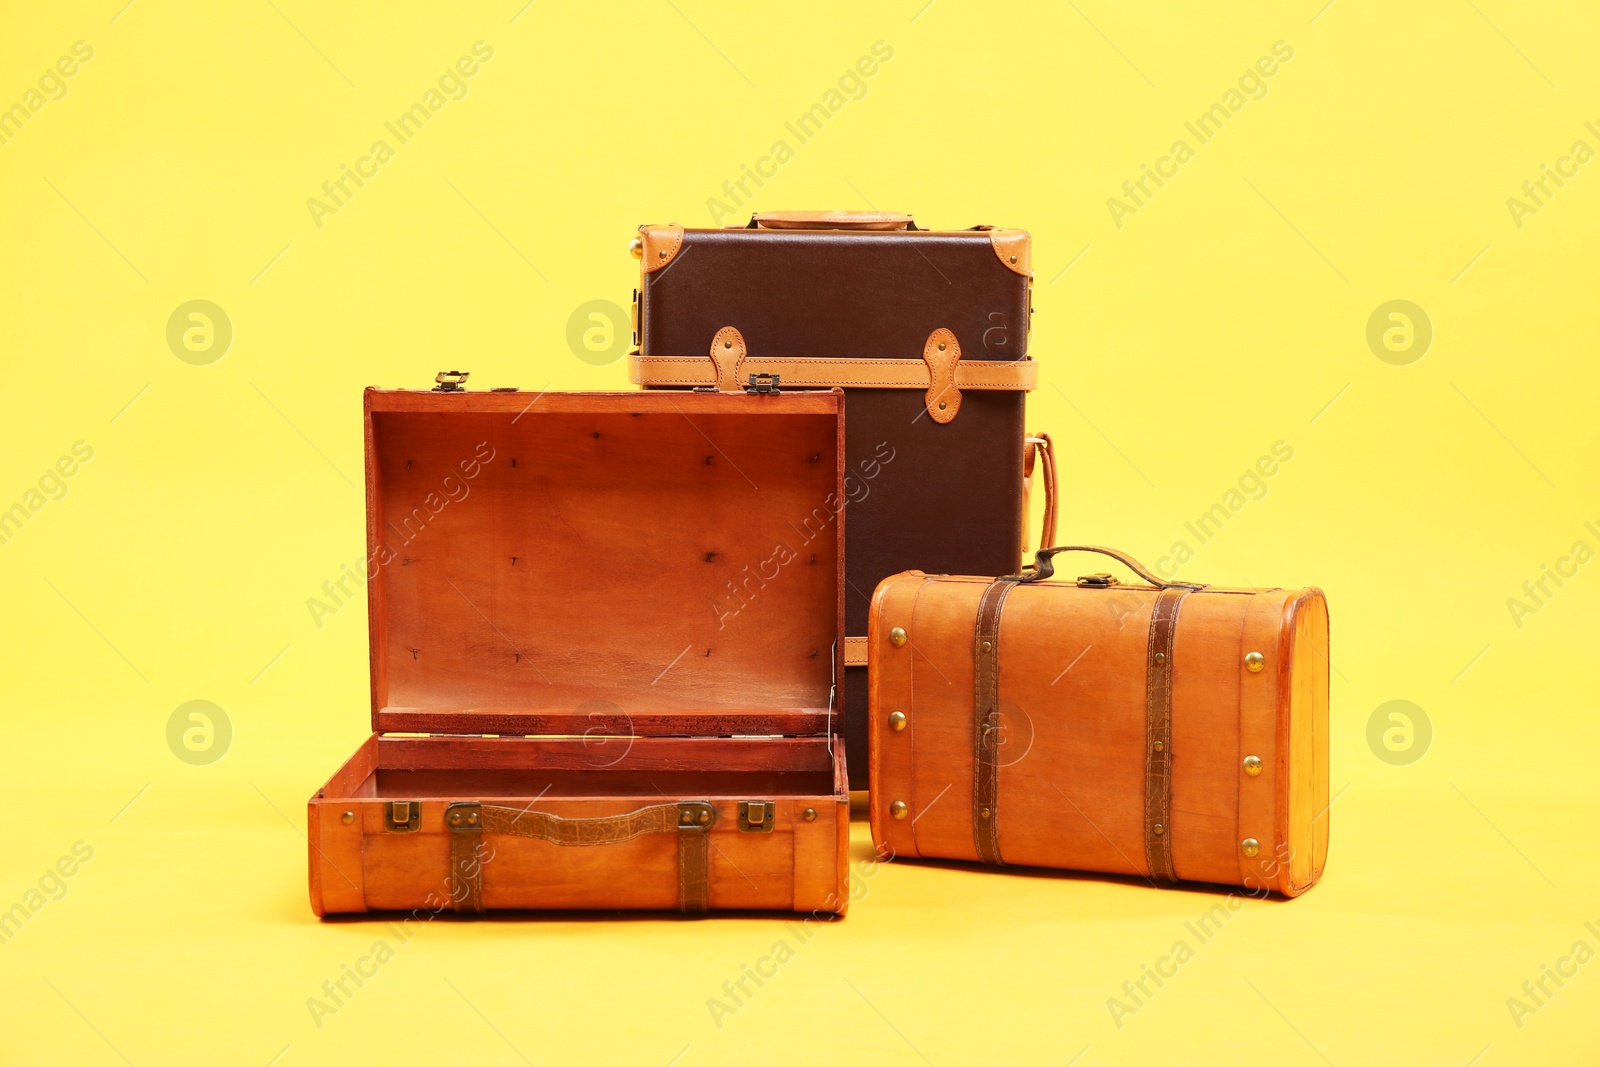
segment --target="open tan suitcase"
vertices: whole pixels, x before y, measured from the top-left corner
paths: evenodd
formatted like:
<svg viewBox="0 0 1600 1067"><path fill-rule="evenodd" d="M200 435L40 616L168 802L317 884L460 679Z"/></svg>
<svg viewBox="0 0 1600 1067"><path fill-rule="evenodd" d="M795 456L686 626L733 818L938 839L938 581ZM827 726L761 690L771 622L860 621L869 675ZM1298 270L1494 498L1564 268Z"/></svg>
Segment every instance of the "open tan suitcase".
<svg viewBox="0 0 1600 1067"><path fill-rule="evenodd" d="M1087 547L1120 560L1150 585L1126 585L1104 572L1051 583L1052 555L1075 548L1041 549L1033 571L1001 578L934 576L912 571L886 579L876 588L869 621L871 828L881 852L896 857L935 857L1237 885L1296 896L1319 880L1328 850L1329 628L1325 599L1319 589L1225 589L1162 581L1122 553Z"/></svg>
<svg viewBox="0 0 1600 1067"><path fill-rule="evenodd" d="M311 904L318 915L375 910L592 909L768 909L844 913L848 788L833 702L843 666L834 648L841 629L843 397L838 391L774 395L469 392L446 375L433 392L368 390L365 396L373 733L309 803Z"/></svg>

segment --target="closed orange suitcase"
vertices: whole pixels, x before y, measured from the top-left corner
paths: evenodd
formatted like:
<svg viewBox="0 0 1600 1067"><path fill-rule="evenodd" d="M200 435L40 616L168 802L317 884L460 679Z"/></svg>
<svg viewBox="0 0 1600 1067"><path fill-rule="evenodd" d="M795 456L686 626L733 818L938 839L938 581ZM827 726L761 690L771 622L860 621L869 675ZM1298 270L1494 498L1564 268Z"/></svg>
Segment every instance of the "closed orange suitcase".
<svg viewBox="0 0 1600 1067"><path fill-rule="evenodd" d="M1123 554L1085 545L1041 549L1033 571L1002 578L935 576L909 570L877 586L869 617L871 830L881 854L896 857L932 857L1140 876L1154 883L1189 881L1240 885L1255 893L1301 894L1322 876L1328 846L1329 625L1325 598L1319 589L1227 589L1163 581ZM1129 585L1103 573L1050 582L1056 552L1098 551L1121 561L1149 585Z"/></svg>
<svg viewBox="0 0 1600 1067"><path fill-rule="evenodd" d="M311 906L317 914L405 910L415 916L503 909L779 910L825 914L845 912L849 792L834 700L843 669L835 647L842 625L843 394L838 391L756 396L741 394L575 394L461 390L458 375L442 375L439 391L366 391L367 521L372 734L308 804Z"/></svg>

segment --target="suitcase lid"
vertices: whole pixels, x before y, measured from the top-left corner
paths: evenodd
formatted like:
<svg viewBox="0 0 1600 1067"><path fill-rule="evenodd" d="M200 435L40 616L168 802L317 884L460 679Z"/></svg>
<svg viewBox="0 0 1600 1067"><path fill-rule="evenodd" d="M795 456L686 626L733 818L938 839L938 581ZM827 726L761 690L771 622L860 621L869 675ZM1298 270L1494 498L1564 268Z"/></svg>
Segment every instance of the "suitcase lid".
<svg viewBox="0 0 1600 1067"><path fill-rule="evenodd" d="M821 735L838 729L832 707L844 669L835 645L842 626L843 394L838 390L770 395L675 392L583 393L467 391L447 385L433 391L367 389L365 396L369 630L374 731L450 733L625 735Z"/></svg>

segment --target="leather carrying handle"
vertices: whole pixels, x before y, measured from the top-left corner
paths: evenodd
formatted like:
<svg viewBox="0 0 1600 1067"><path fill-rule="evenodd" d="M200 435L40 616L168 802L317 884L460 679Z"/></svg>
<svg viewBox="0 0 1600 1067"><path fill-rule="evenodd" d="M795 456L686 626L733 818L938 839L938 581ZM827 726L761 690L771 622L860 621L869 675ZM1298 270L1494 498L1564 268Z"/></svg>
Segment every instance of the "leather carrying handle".
<svg viewBox="0 0 1600 1067"><path fill-rule="evenodd" d="M494 805L467 805L447 810L447 821L457 813L469 818L475 808L479 817L478 827L487 832L544 840L563 847L583 847L623 843L648 834L678 831L704 832L715 818L714 809L708 802L695 802L657 804L619 815L587 818L567 818L548 813ZM452 830L461 828L451 823Z"/></svg>
<svg viewBox="0 0 1600 1067"><path fill-rule="evenodd" d="M485 832L538 839L569 848L617 844L650 834L673 833L677 836L679 909L688 914L708 911L710 897L709 832L716 819L715 807L708 801L680 801L653 805L620 815L586 818L569 818L512 807L468 802L453 803L446 809L445 820L450 838L450 893L457 912L476 913L484 911L482 868L485 861L478 846Z"/></svg>
<svg viewBox="0 0 1600 1067"><path fill-rule="evenodd" d="M1161 589L1172 588L1198 589L1207 587L1200 583L1174 582L1162 579L1151 572L1131 556L1117 550L1099 546L1081 545L1069 545L1042 548L1036 552L1034 569L1016 577L1018 581L1025 582L1041 581L1052 577L1054 573L1052 557L1060 552L1077 551L1098 553L1115 559L1151 585Z"/></svg>
<svg viewBox="0 0 1600 1067"><path fill-rule="evenodd" d="M1045 500L1045 506L1042 522L1041 547L1049 545L1055 540L1057 531L1059 488L1053 441L1049 435L1043 432L1029 435L1026 441L1024 473L1025 480L1030 484L1036 464L1041 467ZM1026 543L1022 546L1025 554L1029 548Z"/></svg>
<svg viewBox="0 0 1600 1067"><path fill-rule="evenodd" d="M748 229L856 230L917 230L913 217L906 214L875 211L778 211L753 214Z"/></svg>

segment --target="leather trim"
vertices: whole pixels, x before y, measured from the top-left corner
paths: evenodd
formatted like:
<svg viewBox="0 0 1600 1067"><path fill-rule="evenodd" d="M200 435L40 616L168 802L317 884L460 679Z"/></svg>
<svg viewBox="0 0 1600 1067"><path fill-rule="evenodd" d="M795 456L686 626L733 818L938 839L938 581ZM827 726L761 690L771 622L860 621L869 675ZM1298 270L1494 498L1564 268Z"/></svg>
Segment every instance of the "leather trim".
<svg viewBox="0 0 1600 1067"><path fill-rule="evenodd" d="M880 211L778 211L757 213L752 216L751 228L788 229L906 230L914 226L911 215Z"/></svg>
<svg viewBox="0 0 1600 1067"><path fill-rule="evenodd" d="M868 661L868 637L846 637L843 641L844 666L849 667L867 666Z"/></svg>
<svg viewBox="0 0 1600 1067"><path fill-rule="evenodd" d="M961 354L960 346L954 334L945 327L932 331L925 343L923 357L929 372L929 386L925 395L925 404L930 417L937 423L946 424L952 421L959 412L961 396L955 377L955 368Z"/></svg>
<svg viewBox="0 0 1600 1067"><path fill-rule="evenodd" d="M663 268L672 262L683 244L684 228L676 223L661 225L641 225L639 229L642 241L641 270L645 275Z"/></svg>
<svg viewBox="0 0 1600 1067"><path fill-rule="evenodd" d="M446 824L450 839L450 884L454 909L459 912L483 912L480 843L485 832L543 840L563 847L592 847L626 842L648 834L671 833L678 835L678 874L680 911L701 913L709 909L709 833L716 820L714 805L699 800L654 805L616 816L574 819L519 808L463 802L451 805L446 812ZM708 820L685 822L691 815ZM450 820L456 813L462 816L458 823Z"/></svg>
<svg viewBox="0 0 1600 1067"><path fill-rule="evenodd" d="M482 829L474 827L450 832L450 891L454 911L462 913L481 913L484 909L482 899L481 854Z"/></svg>
<svg viewBox="0 0 1600 1067"><path fill-rule="evenodd" d="M1027 230L1003 228L989 229L989 234L992 246L1002 265L1020 275L1031 278L1031 235Z"/></svg>
<svg viewBox="0 0 1600 1067"><path fill-rule="evenodd" d="M1279 730L1283 718L1279 683L1284 664L1281 642L1285 621L1282 610L1272 597L1257 595L1246 601L1241 620L1236 666L1240 676L1238 718L1239 762L1247 755L1257 755L1262 761L1262 774L1252 777L1240 774L1237 836L1240 884L1257 893L1283 889L1290 863L1278 836L1280 796L1287 800L1287 755L1279 747ZM1262 671L1252 672L1245 666L1245 656L1255 650L1265 657ZM1256 857L1244 856L1241 842L1249 837L1258 840L1261 849Z"/></svg>
<svg viewBox="0 0 1600 1067"><path fill-rule="evenodd" d="M999 625L1005 601L1017 583L1002 579L994 582L985 589L978 606L973 646L975 678L973 735L974 771L972 803L972 821L975 845L981 862L1003 866L999 842L999 810L998 753L1000 733L999 682Z"/></svg>
<svg viewBox="0 0 1600 1067"><path fill-rule="evenodd" d="M1031 493L1036 460L1041 466L1045 502L1040 547L1052 546L1055 540L1057 529L1059 489L1053 442L1049 435L1044 433L1028 434L1038 442L1025 445L1023 485L1022 513L1025 518L1031 514ZM1024 520L1022 547L1024 558L1030 550L1029 524Z"/></svg>
<svg viewBox="0 0 1600 1067"><path fill-rule="evenodd" d="M1190 590L1181 588L1165 588L1157 596L1152 606L1147 657L1145 812L1145 850L1148 873L1152 879L1175 881L1172 853L1172 687L1174 640L1181 603Z"/></svg>
<svg viewBox="0 0 1600 1067"><path fill-rule="evenodd" d="M927 389L933 384L930 368L924 360L877 358L769 357L746 355L740 368L741 373L778 374L784 388L890 388ZM716 367L706 356L647 356L629 353L629 379L632 384L655 387L705 387L717 385ZM1038 365L1031 357L1013 361L968 361L954 365L954 383L957 390L992 390L1031 391L1038 386Z"/></svg>
<svg viewBox="0 0 1600 1067"><path fill-rule="evenodd" d="M743 338L738 329L732 326L724 326L717 331L710 346L710 357L716 369L716 387L723 392L740 391L740 366L746 355L747 349Z"/></svg>
<svg viewBox="0 0 1600 1067"><path fill-rule="evenodd" d="M681 827L677 830L678 847L679 908L682 913L706 913L709 909L709 827Z"/></svg>

